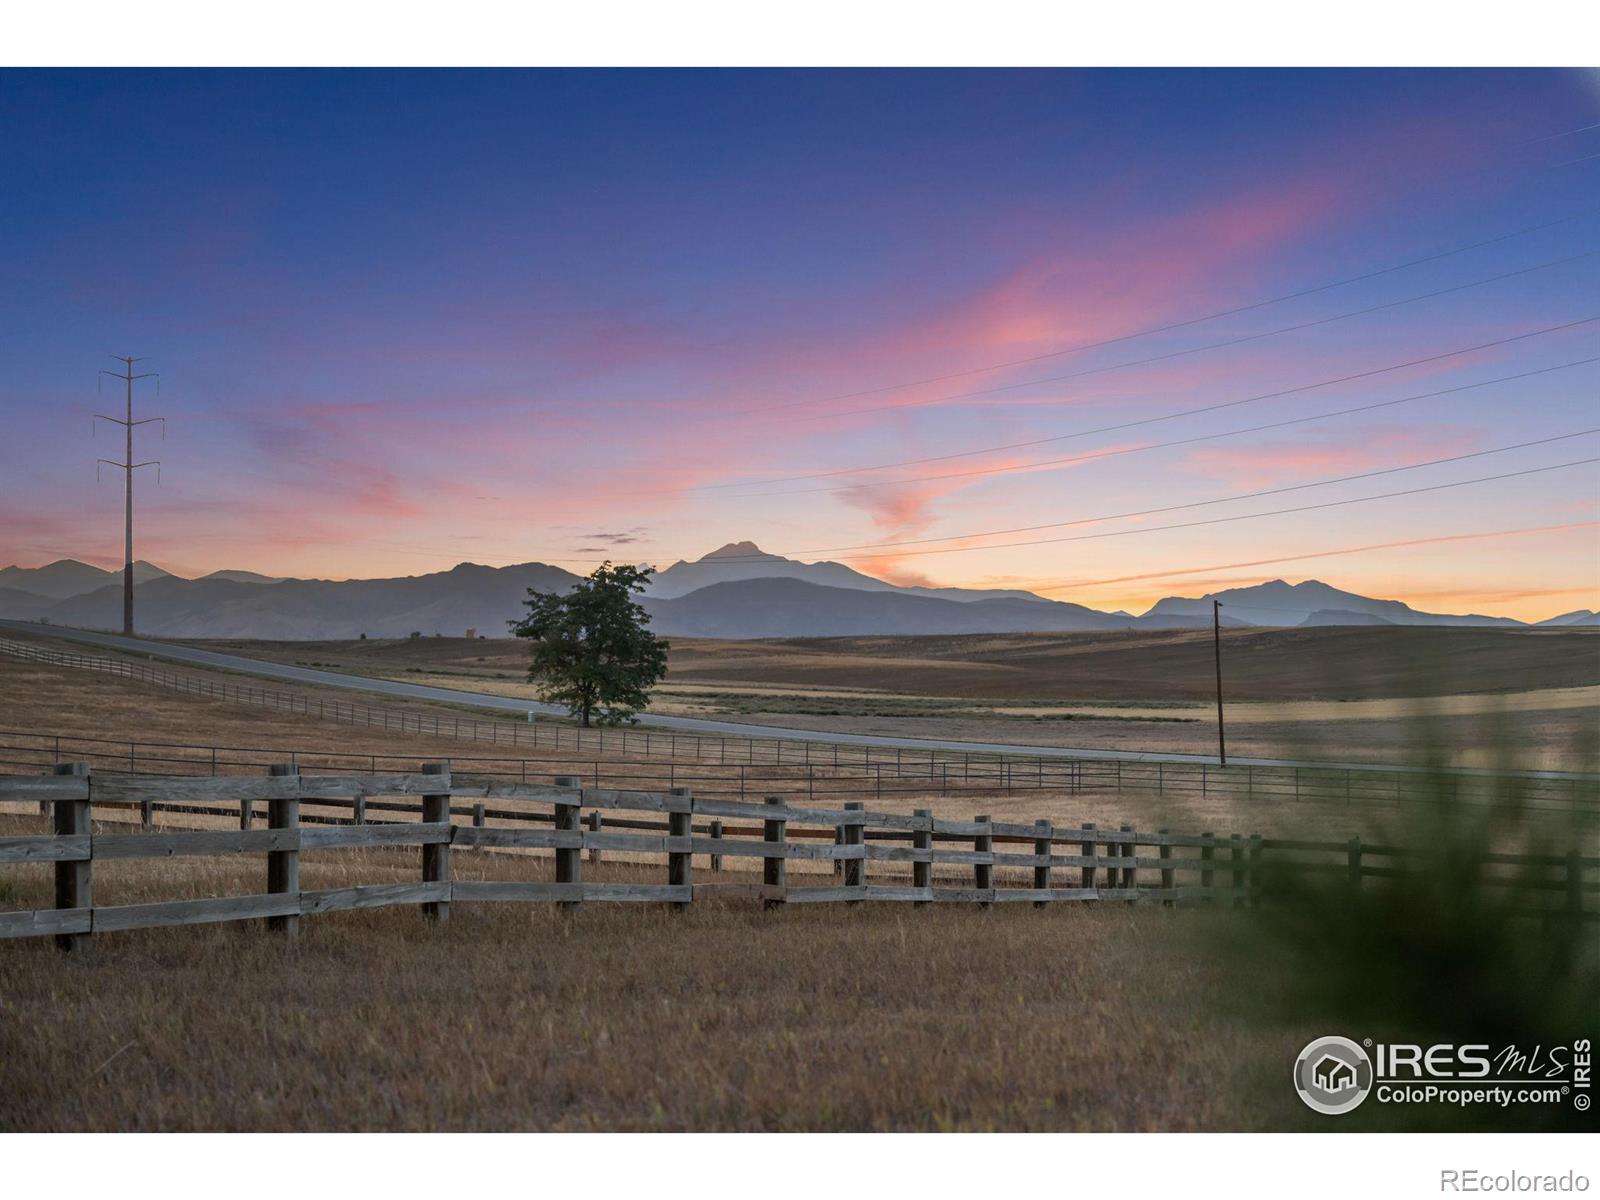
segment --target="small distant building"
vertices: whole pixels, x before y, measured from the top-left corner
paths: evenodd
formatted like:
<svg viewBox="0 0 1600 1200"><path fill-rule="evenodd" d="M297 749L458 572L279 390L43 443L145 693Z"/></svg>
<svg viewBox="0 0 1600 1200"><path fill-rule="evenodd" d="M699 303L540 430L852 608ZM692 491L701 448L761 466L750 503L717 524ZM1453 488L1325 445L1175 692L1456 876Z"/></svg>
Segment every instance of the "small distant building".
<svg viewBox="0 0 1600 1200"><path fill-rule="evenodd" d="M465 637L469 640L476 640L478 635L476 629L468 627L465 632Z"/></svg>

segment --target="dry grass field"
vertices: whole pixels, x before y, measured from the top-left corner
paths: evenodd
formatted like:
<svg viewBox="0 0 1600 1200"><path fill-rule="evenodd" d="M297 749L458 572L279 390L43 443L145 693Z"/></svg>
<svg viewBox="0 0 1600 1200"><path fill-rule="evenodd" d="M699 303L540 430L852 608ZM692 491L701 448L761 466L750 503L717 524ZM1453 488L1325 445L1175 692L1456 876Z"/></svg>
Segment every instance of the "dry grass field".
<svg viewBox="0 0 1600 1200"><path fill-rule="evenodd" d="M406 907L305 917L295 949L254 922L98 935L86 957L59 954L49 938L0 943L0 1130L413 1130L1320 1129L1286 1082L1294 1053L1329 1022L1262 1002L1295 986L1282 946L1267 939L1259 914L1079 904L994 906L804 905L766 913L750 900L722 896L677 912L651 905L456 904L444 928ZM464 749L458 741L372 730L207 699L84 671L0 661L0 691L9 727L186 741L443 758ZM1384 838L1395 814L1334 805L1310 810L1212 796L1183 807L1146 795L1023 793L983 795L896 794L883 808L929 807L943 815L1198 829ZM108 861L94 872L99 905L261 892L265 864L252 857ZM300 856L303 888L416 881L415 850L309 851ZM456 879L547 879L548 855L473 850L452 855ZM50 867L30 864L0 871L0 910L50 906ZM659 882L663 868L608 855L585 878ZM40 816L0 813L0 836L44 830ZM749 882L749 869L714 873L697 857L696 883ZM231 824L234 819L159 813L158 826ZM1383 1127L1383 1114L1366 1114L1342 1127ZM825 865L793 864L797 887Z"/></svg>
<svg viewBox="0 0 1600 1200"><path fill-rule="evenodd" d="M654 711L822 731L1204 754L1216 749L1210 634L1187 630L1115 633L741 641L676 640ZM1223 655L1233 753L1241 756L1404 761L1411 751L1402 717L1424 709L1437 714L1461 765L1486 765L1478 748L1503 726L1522 749L1527 767L1580 768L1563 753L1593 723L1600 703L1600 633L1590 630L1323 628L1225 631ZM422 638L397 641L194 643L243 655L422 683L533 697L525 679L526 647L518 641Z"/></svg>
<svg viewBox="0 0 1600 1200"><path fill-rule="evenodd" d="M697 903L690 911L593 904L568 914L548 906L458 905L440 929L409 908L305 918L296 951L254 923L102 935L85 962L57 953L48 938L4 945L0 967L0 1130L859 1129L1232 1129L1303 1124L1290 1089L1254 1084L1281 1075L1307 1031L1245 1029L1227 1018L1228 982L1189 934L1200 915L1060 906L1049 910L814 906L768 913L746 904ZM260 890L260 859L139 863L104 884L106 902ZM416 851L304 854L305 887L416 877ZM0 903L11 908L39 902L49 890L42 866ZM459 876L474 870L468 856L456 855ZM30 822L0 817L9 834Z"/></svg>
<svg viewBox="0 0 1600 1200"><path fill-rule="evenodd" d="M756 694L784 688L855 690L869 694L1016 701L1204 703L1212 698L1212 647L1210 631L1177 630L1073 633L760 640L673 639L669 678L674 683L737 686ZM1304 629L1230 629L1222 635L1230 695L1239 700L1368 699L1511 692L1538 688L1600 686L1600 632L1580 629L1530 630L1332 627ZM526 666L526 644L514 639L419 638L415 639L291 643L227 640L189 643L229 652L383 675L419 670L521 680Z"/></svg>
<svg viewBox="0 0 1600 1200"><path fill-rule="evenodd" d="M351 767L373 754L396 770L400 762L455 761L459 771L515 769L517 759L530 758L530 777L576 774L588 778L593 755L547 753L537 759L533 750L336 723L307 716L207 698L98 673L0 658L0 698L7 699L0 728L43 735L44 739L0 735L0 745L35 747L30 753L0 751L11 772L47 771L51 737L68 734L66 757L90 761L99 769L118 770L127 749L115 744L73 743L69 735L198 746L217 744L250 749L233 757L253 770L311 752L340 756ZM1138 828L1332 838L1372 835L1394 814L1392 804L1309 800L1290 805L1269 794L1248 799L1230 791L1163 797L1144 792L1034 790L1023 785L1010 793L982 787L920 790L909 780L902 788L869 798L875 810L908 812L921 806L955 820L986 812L999 821L1030 822L1043 817L1059 823L1133 824ZM609 770L637 775L637 786L665 786L670 778L693 783L696 769L685 746L669 777L670 744L654 756L609 756ZM799 797L800 779L792 776L786 784L764 783L760 791ZM140 747L141 770L157 769L145 759L164 751ZM866 781L854 776L836 782L839 787L864 787Z"/></svg>

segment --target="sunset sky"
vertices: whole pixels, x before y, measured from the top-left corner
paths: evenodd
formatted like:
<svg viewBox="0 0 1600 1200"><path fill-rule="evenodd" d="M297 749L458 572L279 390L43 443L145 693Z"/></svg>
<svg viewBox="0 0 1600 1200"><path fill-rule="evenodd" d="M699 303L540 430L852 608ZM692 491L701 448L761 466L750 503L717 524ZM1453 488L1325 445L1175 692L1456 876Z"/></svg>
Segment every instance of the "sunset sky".
<svg viewBox="0 0 1600 1200"><path fill-rule="evenodd" d="M1426 487L1599 457L1600 416L1600 335L1600 71L50 72L0 71L0 344L6 449L0 455L0 562L32 566L65 556L120 566L122 488L94 460L121 454L118 432L90 415L121 412L121 385L95 387L111 353L145 355L162 380L136 392L137 414L169 418L140 432L137 455L164 463L139 477L137 555L185 575L226 568L345 579L537 560L584 572L605 557L666 564L741 539L796 558L833 558L893 581L1026 587L1107 610L1277 577L1310 578L1431 609L1539 618L1600 602L1600 470L1594 463L1366 503L1179 529L1151 528ZM1457 462L1255 498L1232 497L1556 438Z"/></svg>

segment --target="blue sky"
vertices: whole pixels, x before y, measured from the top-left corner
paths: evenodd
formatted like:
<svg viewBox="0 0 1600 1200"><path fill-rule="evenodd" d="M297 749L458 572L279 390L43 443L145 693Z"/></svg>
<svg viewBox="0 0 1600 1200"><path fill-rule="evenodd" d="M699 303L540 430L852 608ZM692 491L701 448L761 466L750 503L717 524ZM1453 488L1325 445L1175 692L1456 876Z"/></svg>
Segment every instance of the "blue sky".
<svg viewBox="0 0 1600 1200"><path fill-rule="evenodd" d="M1120 534L1123 530L1477 477L1599 455L1592 436L1258 502L1226 497L1573 433L1595 424L1596 366L1249 435L1231 430L1563 364L1600 354L1593 324L1346 384L1033 449L971 453L1316 383L1600 314L1595 258L1561 261L1599 248L1600 105L1594 71L0 71L7 168L0 180L0 340L8 367L0 391L14 448L0 483L0 559L32 565L68 554L111 565L120 555L120 488L94 480L94 459L117 448L89 419L117 398L94 387L108 353L147 354L163 381L139 405L172 418L167 440L144 434L139 456L163 459L162 484L141 478L140 555L185 572L231 567L334 577L416 573L462 562L556 561L579 570L607 554L665 563L748 537L779 553L851 547L853 565L896 579L1062 586L1053 596L1131 608L1168 592L1303 574L1432 606L1533 616L1593 602L1600 578L1593 527L1598 502L1593 466L1219 527ZM1214 499L1214 509L1061 530L1117 537L1011 549L974 533ZM1129 335L1558 221L1562 223L1378 277L1153 336ZM774 484L766 480L950 454L989 474L953 479L926 465ZM1208 573L1194 569L1403 539L1422 546ZM948 552L903 556L883 543L932 538ZM1429 540L1514 528L1546 531L1464 543ZM1129 451L1064 467L1040 461L1106 450ZM1165 449L1145 444L1222 433L1231 436Z"/></svg>

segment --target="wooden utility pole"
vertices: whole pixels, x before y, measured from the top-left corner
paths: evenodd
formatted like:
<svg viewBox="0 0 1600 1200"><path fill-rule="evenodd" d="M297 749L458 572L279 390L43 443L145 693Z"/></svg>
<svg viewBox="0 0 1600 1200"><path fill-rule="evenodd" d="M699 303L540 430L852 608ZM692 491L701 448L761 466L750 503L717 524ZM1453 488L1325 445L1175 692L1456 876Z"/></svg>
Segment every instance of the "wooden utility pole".
<svg viewBox="0 0 1600 1200"><path fill-rule="evenodd" d="M1214 657L1215 665L1216 700L1218 724L1219 756L1220 765L1225 766L1227 761L1225 740L1220 645L1220 602L1214 599L1213 604Z"/></svg>
<svg viewBox="0 0 1600 1200"><path fill-rule="evenodd" d="M165 432L165 418L155 417L134 421L132 405L132 384L137 380L158 377L155 373L133 374L132 367L140 358L111 355L125 366L122 373L102 369L100 375L124 381L126 389L125 417L121 419L96 413L96 419L104 419L125 429L125 458L120 462L102 458L96 463L114 466L123 470L125 475L125 549L123 615L123 634L130 636L134 633L133 611L134 563L132 522L133 502L133 472L140 467L156 466L159 474L159 460L134 463L133 458L133 430L135 426L160 421Z"/></svg>

